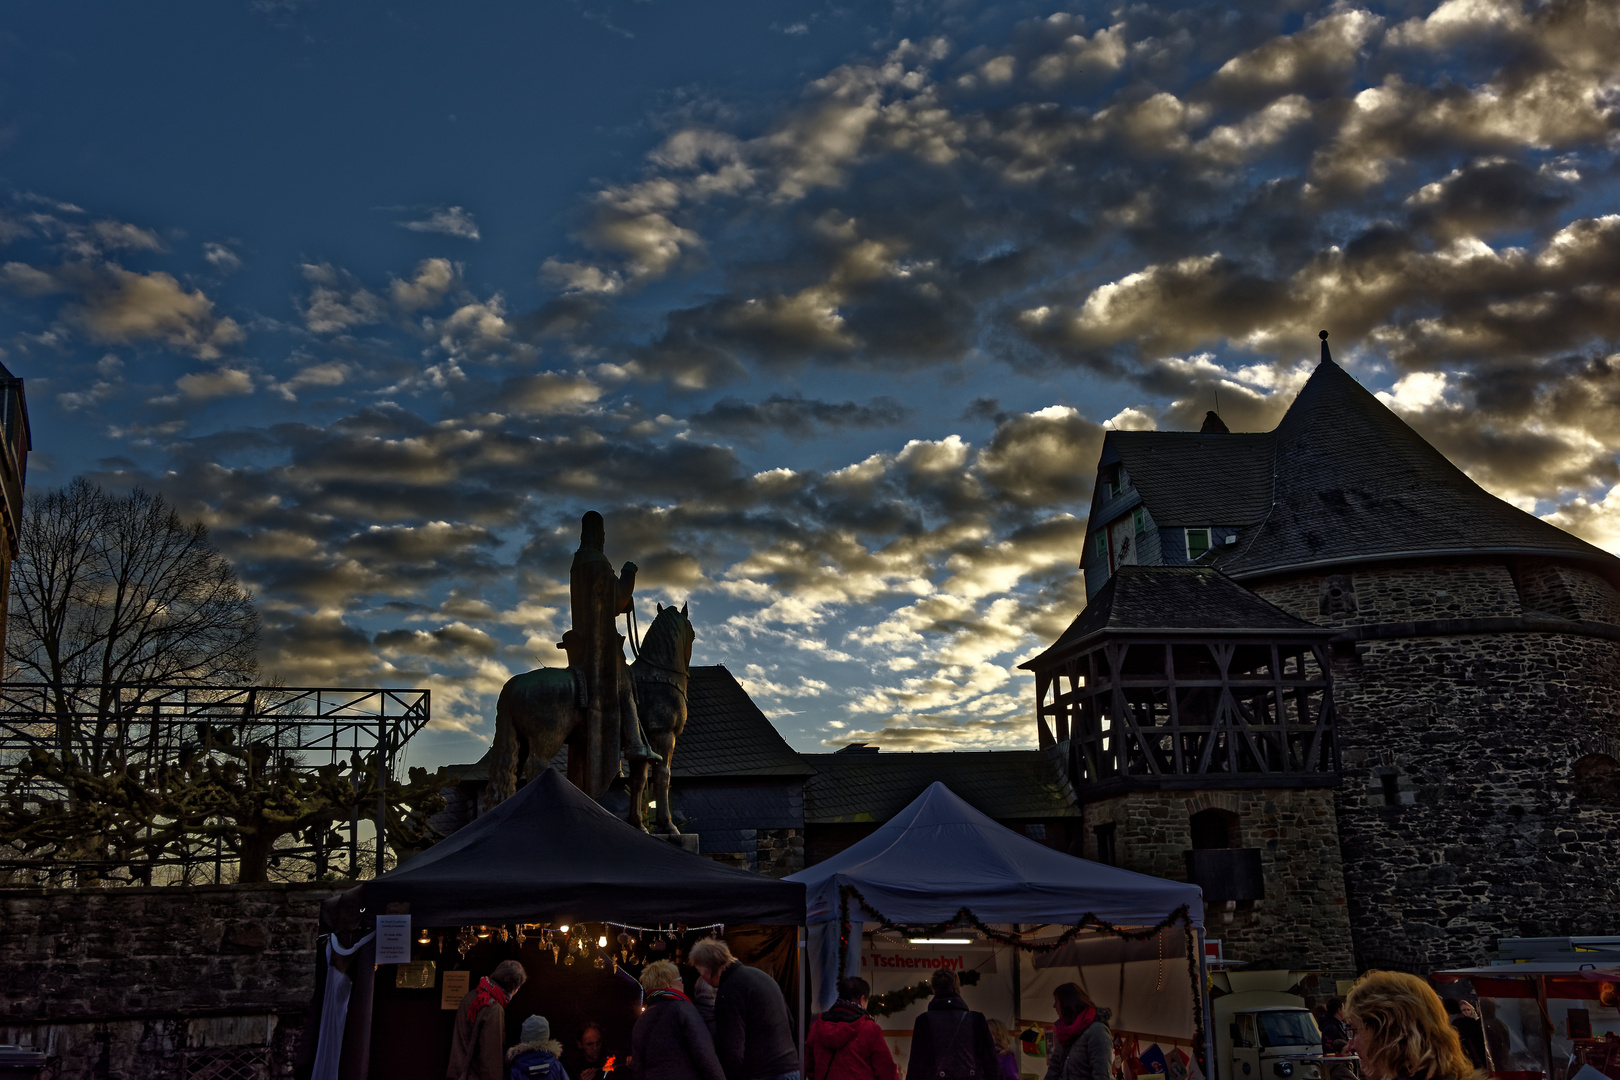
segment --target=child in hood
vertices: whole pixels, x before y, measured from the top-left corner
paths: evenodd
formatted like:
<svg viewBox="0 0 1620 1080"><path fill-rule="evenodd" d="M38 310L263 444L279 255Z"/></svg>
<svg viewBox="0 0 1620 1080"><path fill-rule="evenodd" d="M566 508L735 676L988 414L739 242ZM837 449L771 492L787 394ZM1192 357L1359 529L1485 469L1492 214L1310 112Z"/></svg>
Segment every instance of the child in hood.
<svg viewBox="0 0 1620 1080"><path fill-rule="evenodd" d="M869 984L857 975L839 981L839 999L832 1007L815 1019L807 1033L805 1055L805 1080L898 1080L898 1070L877 1023L866 1011L870 992Z"/></svg>
<svg viewBox="0 0 1620 1080"><path fill-rule="evenodd" d="M506 1051L507 1080L570 1080L559 1058L563 1048L560 1043L550 1037L549 1021L544 1017L532 1014L522 1025L519 1043Z"/></svg>

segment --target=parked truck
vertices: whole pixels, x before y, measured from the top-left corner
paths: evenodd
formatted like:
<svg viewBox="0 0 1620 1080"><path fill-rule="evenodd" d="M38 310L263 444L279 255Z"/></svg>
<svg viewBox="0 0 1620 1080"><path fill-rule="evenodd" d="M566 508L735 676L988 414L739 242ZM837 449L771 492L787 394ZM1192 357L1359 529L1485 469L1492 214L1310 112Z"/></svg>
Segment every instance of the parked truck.
<svg viewBox="0 0 1620 1080"><path fill-rule="evenodd" d="M1355 1059L1325 1055L1320 1029L1301 996L1288 992L1299 983L1303 973L1285 971L1226 971L1211 975L1216 986L1228 992L1211 999L1211 1018L1216 1054L1215 1080L1327 1080L1331 1065Z"/></svg>

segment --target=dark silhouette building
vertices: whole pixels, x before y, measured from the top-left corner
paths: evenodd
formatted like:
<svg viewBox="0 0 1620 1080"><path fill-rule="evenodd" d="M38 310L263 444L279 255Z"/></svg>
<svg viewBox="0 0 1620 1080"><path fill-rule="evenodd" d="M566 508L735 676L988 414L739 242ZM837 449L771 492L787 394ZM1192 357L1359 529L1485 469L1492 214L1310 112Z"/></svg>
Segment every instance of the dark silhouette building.
<svg viewBox="0 0 1620 1080"><path fill-rule="evenodd" d="M1062 751L1085 816L1085 854L1131 868L1200 881L1225 912L1211 927L1247 958L1310 966L1427 970L1485 961L1499 937L1615 934L1620 914L1620 559L1488 494L1332 361L1324 339L1322 361L1274 431L1231 434L1213 413L1199 433L1110 431L1104 440L1083 560L1090 602L1075 624L1049 650L1025 664L1037 674L1039 740Z"/></svg>

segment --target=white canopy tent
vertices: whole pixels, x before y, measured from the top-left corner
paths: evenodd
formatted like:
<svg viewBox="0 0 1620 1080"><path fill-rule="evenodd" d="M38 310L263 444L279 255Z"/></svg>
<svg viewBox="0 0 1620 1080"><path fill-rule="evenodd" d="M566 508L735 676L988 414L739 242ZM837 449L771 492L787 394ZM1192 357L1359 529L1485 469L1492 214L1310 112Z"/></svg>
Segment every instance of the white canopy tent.
<svg viewBox="0 0 1620 1080"><path fill-rule="evenodd" d="M955 948L948 964L999 973L980 994L985 1007L1018 1024L1047 1018L1051 988L1064 981L1079 981L1099 1004L1113 1009L1115 1030L1134 1031L1141 1037L1190 1043L1202 1005L1203 901L1198 886L1160 879L1068 856L1000 825L937 782L882 827L847 850L786 879L805 883L813 1000L818 1010L831 1007L840 973L840 938L844 940L843 970L867 976L876 994L887 988L875 976L899 965L911 982L927 977L932 961L903 935L874 943L867 937L882 926L977 929L975 946L986 955L977 962L972 949ZM1024 943L1069 940L1063 950L1034 954L1007 947L1016 927ZM904 1055L910 1038L891 1046ZM1146 940L1127 942L1121 932ZM909 1037L909 1023L895 1034Z"/></svg>

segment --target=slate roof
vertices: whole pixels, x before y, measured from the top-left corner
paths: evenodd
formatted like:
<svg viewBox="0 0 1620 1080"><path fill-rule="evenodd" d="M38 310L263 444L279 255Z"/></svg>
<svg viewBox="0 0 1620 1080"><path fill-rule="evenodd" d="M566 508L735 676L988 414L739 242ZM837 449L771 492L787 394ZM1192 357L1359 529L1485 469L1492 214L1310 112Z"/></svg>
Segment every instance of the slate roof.
<svg viewBox="0 0 1620 1080"><path fill-rule="evenodd" d="M693 666L689 671L687 724L676 744L672 774L675 778L762 776L807 777L813 771L804 758L790 747L725 666Z"/></svg>
<svg viewBox="0 0 1620 1080"><path fill-rule="evenodd" d="M1182 432L1110 431L1105 436L1105 456L1110 448L1117 454L1157 525L1168 527L1257 524L1265 515L1271 498L1272 433L1232 434L1225 435Z"/></svg>
<svg viewBox="0 0 1620 1080"><path fill-rule="evenodd" d="M1389 557L1479 554L1545 554L1602 562L1611 573L1620 573L1620 562L1608 553L1487 493L1332 360L1324 341L1322 361L1275 430L1276 477L1270 507L1263 521L1229 552L1218 551L1213 563L1235 577L1248 577L1287 568Z"/></svg>
<svg viewBox="0 0 1620 1080"><path fill-rule="evenodd" d="M1035 670L1055 654L1068 652L1101 633L1137 633L1153 631L1221 632L1247 631L1268 633L1329 635L1336 632L1290 615L1213 568L1194 566L1152 566L1121 565L1054 644L1019 667Z"/></svg>
<svg viewBox="0 0 1620 1080"><path fill-rule="evenodd" d="M1080 812L1063 793L1055 765L1038 750L1019 751L815 754L803 757L817 772L805 785L805 824L884 822L906 807L932 783L939 780L980 812L1000 820L1040 820L1080 816Z"/></svg>
<svg viewBox="0 0 1620 1080"><path fill-rule="evenodd" d="M1121 461L1156 525L1171 528L1208 525L1238 527L1239 543L1215 549L1204 561L1240 580L1291 569L1383 559L1478 554L1538 554L1600 562L1604 571L1620 578L1620 559L1486 492L1332 360L1324 341L1321 362L1273 432L1244 434L1114 431L1106 434L1101 464Z"/></svg>

